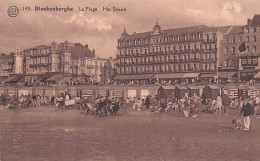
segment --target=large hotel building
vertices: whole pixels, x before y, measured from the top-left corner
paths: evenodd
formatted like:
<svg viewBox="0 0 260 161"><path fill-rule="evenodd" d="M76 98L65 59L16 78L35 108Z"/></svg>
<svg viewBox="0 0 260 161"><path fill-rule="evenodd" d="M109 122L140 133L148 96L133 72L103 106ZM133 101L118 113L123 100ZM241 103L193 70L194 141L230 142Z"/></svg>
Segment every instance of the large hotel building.
<svg viewBox="0 0 260 161"><path fill-rule="evenodd" d="M186 27L163 30L157 22L152 31L141 33L128 34L125 29L118 40L117 67L117 75L115 79L121 82L148 82L156 79L161 81L174 82L181 82L183 81L191 83L196 81L199 79L205 79L213 81L217 79L230 80L240 77L238 70L245 66L244 57L241 57L240 52L238 50L242 43L246 40L247 55L260 53L256 43L260 40L260 30L257 26L259 25L259 16L256 14L252 20L248 20L248 24L244 26L232 26L210 27L201 25L197 26ZM253 75L258 72L255 68ZM242 78L245 72L241 72ZM252 69L252 65L250 64L250 69ZM241 61L238 60L240 56Z"/></svg>

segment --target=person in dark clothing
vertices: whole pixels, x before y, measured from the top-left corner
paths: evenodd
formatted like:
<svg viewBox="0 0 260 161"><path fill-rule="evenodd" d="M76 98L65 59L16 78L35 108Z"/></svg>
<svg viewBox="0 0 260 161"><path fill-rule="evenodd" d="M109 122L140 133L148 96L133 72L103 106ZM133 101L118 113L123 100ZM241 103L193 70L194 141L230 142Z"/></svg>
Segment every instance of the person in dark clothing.
<svg viewBox="0 0 260 161"><path fill-rule="evenodd" d="M249 130L250 124L250 115L253 115L254 114L254 110L252 106L248 101L249 100L244 100L244 103L241 109L240 114L240 115L243 114L244 120L244 128L241 130Z"/></svg>
<svg viewBox="0 0 260 161"><path fill-rule="evenodd" d="M51 102L50 106L54 106L55 104L55 97L53 95L51 98Z"/></svg>
<svg viewBox="0 0 260 161"><path fill-rule="evenodd" d="M147 96L145 100L146 109L149 109L150 107L150 96Z"/></svg>
<svg viewBox="0 0 260 161"><path fill-rule="evenodd" d="M4 93L2 96L2 105L5 106L6 106L6 95Z"/></svg>

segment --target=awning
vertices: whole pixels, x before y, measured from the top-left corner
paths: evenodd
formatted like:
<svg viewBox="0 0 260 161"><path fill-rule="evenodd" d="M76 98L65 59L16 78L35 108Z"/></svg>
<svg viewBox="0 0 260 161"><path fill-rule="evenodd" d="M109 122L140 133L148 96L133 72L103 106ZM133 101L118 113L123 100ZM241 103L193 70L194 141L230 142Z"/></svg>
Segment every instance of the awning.
<svg viewBox="0 0 260 161"><path fill-rule="evenodd" d="M260 72L259 72L253 77L256 78L260 78Z"/></svg>
<svg viewBox="0 0 260 161"><path fill-rule="evenodd" d="M25 76L19 75L15 75L17 76L10 76L4 81L7 82L16 82L23 78Z"/></svg>
<svg viewBox="0 0 260 161"><path fill-rule="evenodd" d="M234 77L236 73L234 72L219 72L218 76L220 77L218 78L229 78Z"/></svg>
<svg viewBox="0 0 260 161"><path fill-rule="evenodd" d="M157 77L161 79L172 79L176 78L174 79L185 78L194 78L198 77L200 73L173 73L169 74L150 74L134 75L119 75L115 77L115 80L139 80L152 79L156 79Z"/></svg>
<svg viewBox="0 0 260 161"><path fill-rule="evenodd" d="M69 82L70 81L72 77L65 77L59 82Z"/></svg>
<svg viewBox="0 0 260 161"><path fill-rule="evenodd" d="M158 77L162 79L169 79L174 78L178 79L183 78L194 78L198 77L200 73L172 73L170 74L159 74Z"/></svg>
<svg viewBox="0 0 260 161"><path fill-rule="evenodd" d="M49 78L45 81L60 81L62 79L62 75L58 74L55 74L53 75Z"/></svg>
<svg viewBox="0 0 260 161"><path fill-rule="evenodd" d="M118 75L113 79L118 80L137 80L148 79L157 78L157 75L155 74L144 74L142 75Z"/></svg>
<svg viewBox="0 0 260 161"><path fill-rule="evenodd" d="M78 77L74 77L69 81L74 82L86 83L86 81L90 81L90 78L85 76L76 76Z"/></svg>
<svg viewBox="0 0 260 161"><path fill-rule="evenodd" d="M214 73L209 73L211 74L201 74L200 78L201 77L202 78L213 78L218 75Z"/></svg>
<svg viewBox="0 0 260 161"><path fill-rule="evenodd" d="M6 81L4 80L8 77L0 77L0 82L2 81Z"/></svg>
<svg viewBox="0 0 260 161"><path fill-rule="evenodd" d="M7 76L9 77L3 81L8 82L10 82L14 80L14 78L15 80L17 76L13 76L15 75L11 76Z"/></svg>
<svg viewBox="0 0 260 161"><path fill-rule="evenodd" d="M39 80L38 76L24 76L23 78L16 82L19 83L31 82Z"/></svg>
<svg viewBox="0 0 260 161"><path fill-rule="evenodd" d="M39 80L42 82L44 82L52 76L53 75L43 75L41 76L40 76Z"/></svg>

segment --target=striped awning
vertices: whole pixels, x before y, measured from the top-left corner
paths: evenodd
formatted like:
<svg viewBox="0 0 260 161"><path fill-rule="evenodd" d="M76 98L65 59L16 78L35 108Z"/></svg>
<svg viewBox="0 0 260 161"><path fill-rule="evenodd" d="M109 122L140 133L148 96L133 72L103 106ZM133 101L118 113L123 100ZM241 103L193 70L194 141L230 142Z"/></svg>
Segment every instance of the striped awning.
<svg viewBox="0 0 260 161"><path fill-rule="evenodd" d="M136 75L138 74L130 75L117 75L115 78L115 80L139 80L156 79L156 78L163 79L175 79L192 78L196 78L201 74L199 73L170 73L168 74L144 74Z"/></svg>

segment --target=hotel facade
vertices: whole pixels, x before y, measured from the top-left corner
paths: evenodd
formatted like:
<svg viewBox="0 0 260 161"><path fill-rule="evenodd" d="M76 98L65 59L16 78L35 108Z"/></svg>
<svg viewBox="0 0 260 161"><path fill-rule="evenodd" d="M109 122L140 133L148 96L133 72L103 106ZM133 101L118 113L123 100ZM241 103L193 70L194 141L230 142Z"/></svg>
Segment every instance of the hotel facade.
<svg viewBox="0 0 260 161"><path fill-rule="evenodd" d="M259 40L256 34L260 32L258 28L251 25L255 23L257 15L250 21L250 25L210 27L204 25L178 28L169 29L163 30L157 22L152 31L141 33L128 34L125 29L118 41L118 52L116 57L117 67L117 75L114 79L121 82L149 82L155 79L164 82L183 82L191 83L200 80L207 80L214 81L218 80L233 81L242 78L247 71L244 72L244 62L238 49L241 44L249 39L251 41L246 42L246 46L256 54L259 53ZM253 75L257 73L255 70ZM249 27L250 32L247 31Z"/></svg>
<svg viewBox="0 0 260 161"><path fill-rule="evenodd" d="M135 80L140 81L147 81L153 79L159 79L163 81L172 81L176 82L182 80L182 79L190 83L196 81L201 74L213 74L217 72L218 50L222 36L219 36L227 33L230 27L231 26L218 27L196 26L162 30L160 26L156 23L151 32L139 33L135 33L131 35L127 34L126 30L122 33L121 37L118 41L117 67L117 74L116 80L123 81L131 81Z"/></svg>

